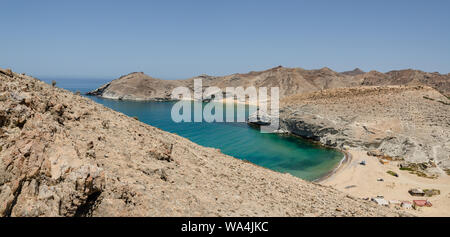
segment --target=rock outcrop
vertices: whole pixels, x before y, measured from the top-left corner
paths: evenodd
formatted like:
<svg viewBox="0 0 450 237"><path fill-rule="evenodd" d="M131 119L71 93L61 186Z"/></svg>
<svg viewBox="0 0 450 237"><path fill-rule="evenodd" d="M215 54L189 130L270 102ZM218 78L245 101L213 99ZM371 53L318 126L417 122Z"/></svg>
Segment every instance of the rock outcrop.
<svg viewBox="0 0 450 237"><path fill-rule="evenodd" d="M287 174L278 173L225 155L214 149L202 147L176 135L165 132L107 108L88 99L49 85L30 77L1 71L0 79L0 216L397 216L403 214L391 209L377 206L372 203L346 195L332 188L304 181Z"/></svg>
<svg viewBox="0 0 450 237"><path fill-rule="evenodd" d="M332 89L306 94L301 94L285 98L282 102L282 108L280 112L281 128L301 136L315 140L327 145L342 148L346 147L363 149L374 155L404 160L411 163L424 163L429 167L428 171L445 175L444 171L450 169L450 100L431 87L421 86L387 86L383 87L367 87Z"/></svg>
<svg viewBox="0 0 450 237"><path fill-rule="evenodd" d="M153 78L141 72L135 72L124 76L123 76L104 85L93 91L86 93L89 95L99 96L110 99L129 100L147 101L170 100L171 92L175 87L185 85L180 81L161 80Z"/></svg>
<svg viewBox="0 0 450 237"><path fill-rule="evenodd" d="M403 85L426 85L434 88L446 96L450 96L450 76L437 73L428 73L416 70L409 70L393 71L386 73L373 71L366 73L358 68L352 71L340 73L335 72L328 68L324 68L316 70L307 70L300 68L287 68L280 66L268 70L257 72L251 72L244 74L234 74L222 77L203 75L185 80L163 80L155 79L142 73L132 73L115 80L87 94L94 95L114 99L141 100L171 100L171 94L173 89L179 86L189 87L193 91L194 79L202 79L203 87L215 86L225 91L225 87L237 87L241 86L245 88L252 86L257 88L262 87L279 87L280 91L280 98L302 93L308 93L326 89L362 86Z"/></svg>

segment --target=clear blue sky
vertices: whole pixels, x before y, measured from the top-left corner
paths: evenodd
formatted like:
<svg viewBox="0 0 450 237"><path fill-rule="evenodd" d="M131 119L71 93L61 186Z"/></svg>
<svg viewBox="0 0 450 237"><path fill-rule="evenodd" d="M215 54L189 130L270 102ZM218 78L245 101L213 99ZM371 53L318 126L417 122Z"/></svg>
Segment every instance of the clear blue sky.
<svg viewBox="0 0 450 237"><path fill-rule="evenodd" d="M414 68L432 72L450 73L450 0L416 0L369 0L261 1L230 0L178 1L171 0L157 1L90 1L74 0L68 1L0 0L0 67L11 67L14 71L25 72L38 77L97 78L112 78L135 71L143 71L152 76L165 79L186 78L201 74L219 75L265 69L279 65L309 69L327 67L337 71L349 70L358 67L367 70L389 71L395 69Z"/></svg>

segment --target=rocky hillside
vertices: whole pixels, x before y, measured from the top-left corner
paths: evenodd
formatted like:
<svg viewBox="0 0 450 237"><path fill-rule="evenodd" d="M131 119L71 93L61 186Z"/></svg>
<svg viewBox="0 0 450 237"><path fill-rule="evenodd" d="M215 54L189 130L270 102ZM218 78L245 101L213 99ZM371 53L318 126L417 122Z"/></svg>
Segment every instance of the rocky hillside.
<svg viewBox="0 0 450 237"><path fill-rule="evenodd" d="M251 86L260 87L280 87L280 98L301 93L307 93L327 89L359 86L368 85L426 85L436 89L445 95L450 96L450 75L443 75L436 73L430 73L414 70L409 70L395 71L384 73L373 71L366 73L359 69L347 72L339 73L335 72L328 68L324 68L317 70L306 70L299 68L287 68L279 66L265 71L256 72L252 72L244 74L235 74L219 77L203 75L185 80L161 80L152 78L142 73L132 73L115 80L89 93L91 95L95 95L115 99L146 100L169 100L172 90L178 86L184 86L193 89L193 80L198 78L203 80L203 86L215 86L224 90L227 87L236 87L240 86L247 87Z"/></svg>
<svg viewBox="0 0 450 237"><path fill-rule="evenodd" d="M365 87L332 89L306 94L301 94L285 98L282 102L282 107L280 114L283 129L299 135L319 141L324 144L342 148L346 146L365 150L375 155L403 159L407 162L416 163L423 163L429 172L444 174L450 169L450 100L431 87L421 86L386 86L384 87Z"/></svg>
<svg viewBox="0 0 450 237"><path fill-rule="evenodd" d="M332 188L310 183L286 174L277 173L225 155L214 149L202 147L176 135L165 132L97 104L88 99L51 86L28 76L16 74L8 70L0 70L0 216L387 216L401 215L396 211L348 196Z"/></svg>
<svg viewBox="0 0 450 237"><path fill-rule="evenodd" d="M369 86L401 85L425 85L431 87L435 89L445 96L450 97L450 74L444 75L440 74L436 72L432 73L428 73L417 70L408 69L408 70L391 71L384 74L379 72L373 71L359 76L364 78L363 79L362 85Z"/></svg>
<svg viewBox="0 0 450 237"><path fill-rule="evenodd" d="M106 84L95 90L88 93L90 95L94 95L101 96L105 98L131 100L166 100L170 99L172 90L177 87L186 85L183 81L169 80L162 80L153 78L141 72L135 72L121 77Z"/></svg>

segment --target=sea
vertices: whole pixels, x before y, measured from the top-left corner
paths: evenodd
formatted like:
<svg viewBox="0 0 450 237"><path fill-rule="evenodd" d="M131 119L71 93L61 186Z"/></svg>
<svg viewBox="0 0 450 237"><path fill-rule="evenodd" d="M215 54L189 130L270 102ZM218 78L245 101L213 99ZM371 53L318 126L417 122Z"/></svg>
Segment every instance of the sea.
<svg viewBox="0 0 450 237"><path fill-rule="evenodd" d="M217 148L223 153L281 173L287 173L305 180L311 181L321 178L337 167L344 155L341 151L324 147L310 141L291 135L261 133L258 128L253 127L241 122L184 122L178 123L173 121L171 115L172 107L177 102L140 102L105 99L93 96L85 96L95 102L132 117L137 117L140 121L171 133L177 134L205 147ZM56 81L56 86L74 92L78 91L83 94L108 82L110 80L90 79L61 79L49 78L40 80L50 83Z"/></svg>

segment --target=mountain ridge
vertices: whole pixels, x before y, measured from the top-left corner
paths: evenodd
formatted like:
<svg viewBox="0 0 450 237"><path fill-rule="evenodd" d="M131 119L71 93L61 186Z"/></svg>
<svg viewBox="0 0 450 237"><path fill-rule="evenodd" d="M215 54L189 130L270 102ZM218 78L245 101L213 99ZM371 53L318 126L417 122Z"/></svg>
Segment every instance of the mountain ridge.
<svg viewBox="0 0 450 237"><path fill-rule="evenodd" d="M136 73L131 73L123 76L108 83L110 85L104 90L94 90L86 94L90 95L94 95L112 99L143 100L171 100L170 96L173 89L179 86L193 88L193 79L203 79L203 87L214 86L224 89L227 87L236 87L240 86L247 87L251 86L260 87L280 87L280 99L289 96L301 93L307 93L327 89L366 86L403 85L420 85L431 86L447 97L450 96L450 75L435 73L430 73L411 69L399 70L395 70L385 73L374 71L365 72L358 68L352 71L342 72L336 72L326 67L319 69L308 70L301 68L289 68L278 66L262 71L253 71L246 73L238 73L222 76L217 76L203 75L182 80L164 80L151 77L142 72Z"/></svg>

